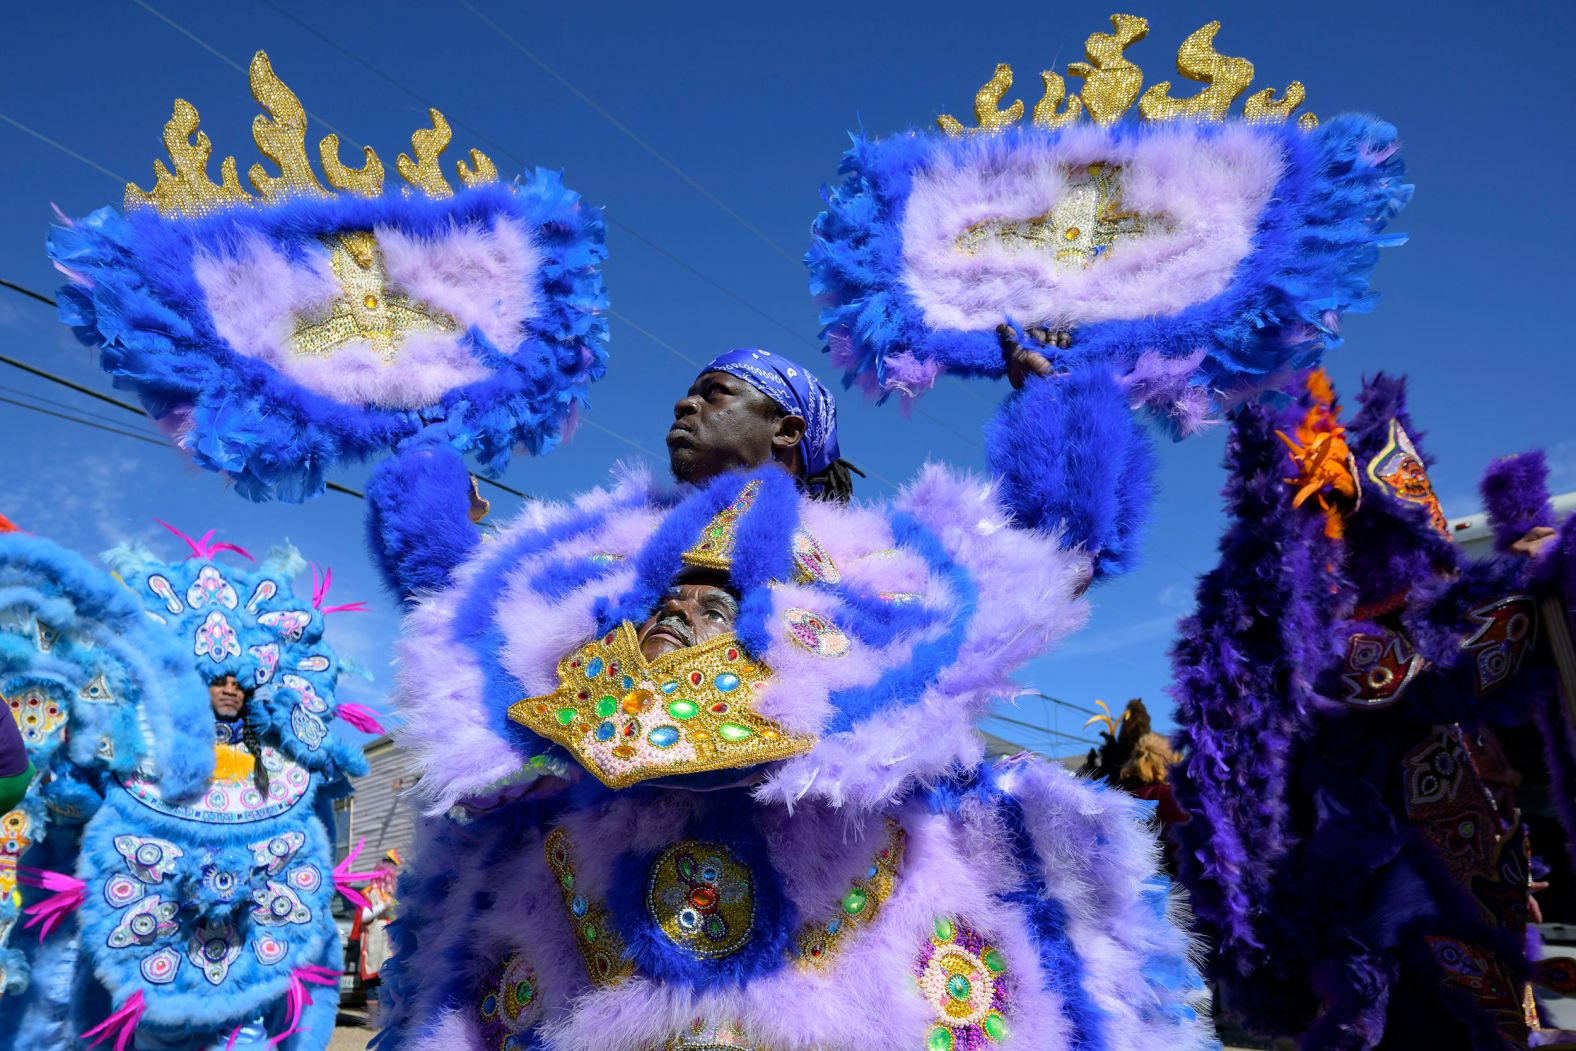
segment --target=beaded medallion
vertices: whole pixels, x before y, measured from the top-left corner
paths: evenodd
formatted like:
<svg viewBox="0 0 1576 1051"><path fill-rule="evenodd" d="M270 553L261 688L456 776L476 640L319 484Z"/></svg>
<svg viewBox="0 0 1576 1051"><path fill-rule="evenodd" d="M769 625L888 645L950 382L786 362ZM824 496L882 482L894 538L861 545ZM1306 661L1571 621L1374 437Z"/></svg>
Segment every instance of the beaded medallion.
<svg viewBox="0 0 1576 1051"><path fill-rule="evenodd" d="M516 952L492 970L483 980L478 1010L483 1047L490 1051L524 1051L521 1036L541 1020L543 1010L537 972L523 954Z"/></svg>
<svg viewBox="0 0 1576 1051"><path fill-rule="evenodd" d="M888 818L886 840L865 871L852 884L829 918L813 921L801 928L797 938L799 963L807 967L823 966L856 929L872 924L893 890L906 843L906 833L896 820Z"/></svg>
<svg viewBox="0 0 1576 1051"><path fill-rule="evenodd" d="M958 921L942 917L935 921L931 938L924 944L914 972L922 994L934 1011L934 1024L925 1043L926 1051L978 1051L1006 1037L1005 1011L1009 998L1006 961L999 951L991 947L978 931Z"/></svg>
<svg viewBox="0 0 1576 1051"><path fill-rule="evenodd" d="M572 836L565 827L557 827L547 836L544 846L547 862L554 875L588 974L596 985L616 984L633 972L633 962L627 958L623 941L604 904L589 900L578 885Z"/></svg>
<svg viewBox="0 0 1576 1051"><path fill-rule="evenodd" d="M648 663L641 653L634 626L627 622L566 656L558 665L559 689L553 694L525 699L509 708L509 718L568 749L582 766L615 790L654 777L747 767L809 752L815 739L792 734L752 710L755 693L766 685L770 670L748 656L731 632L697 645L667 653Z"/></svg>
<svg viewBox="0 0 1576 1051"><path fill-rule="evenodd" d="M687 839L668 848L653 864L648 884L646 903L649 914L672 944L701 959L724 958L739 951L750 939L755 925L755 902L753 874L726 846Z"/></svg>
<svg viewBox="0 0 1576 1051"><path fill-rule="evenodd" d="M791 608L784 612L783 618L790 641L810 652L824 658L835 658L845 656L852 647L849 638L834 624L819 613L800 608Z"/></svg>

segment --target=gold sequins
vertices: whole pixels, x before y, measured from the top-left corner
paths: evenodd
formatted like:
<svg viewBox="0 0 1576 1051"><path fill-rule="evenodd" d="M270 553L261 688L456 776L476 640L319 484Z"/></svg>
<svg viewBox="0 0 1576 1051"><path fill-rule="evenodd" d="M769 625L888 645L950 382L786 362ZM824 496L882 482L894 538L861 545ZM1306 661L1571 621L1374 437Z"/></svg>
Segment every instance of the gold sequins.
<svg viewBox="0 0 1576 1051"><path fill-rule="evenodd" d="M572 836L565 827L560 826L548 834L544 846L547 862L555 878L589 977L596 985L613 985L633 973L633 963L627 956L624 942L604 904L590 900L580 887Z"/></svg>
<svg viewBox="0 0 1576 1051"><path fill-rule="evenodd" d="M346 344L364 342L386 363L392 363L410 333L425 331L452 332L457 328L453 318L388 287L387 271L372 231L352 231L324 239L330 251L330 268L339 282L342 294L320 310L298 319L289 343L296 354L328 358Z"/></svg>
<svg viewBox="0 0 1576 1051"><path fill-rule="evenodd" d="M1012 255L1027 252L1048 252L1060 263L1082 269L1122 241L1169 229L1170 221L1166 216L1141 213L1127 209L1122 200L1121 167L1112 164L1096 163L1065 170L1067 186L1053 208L1043 215L1025 220L990 219L971 225L958 236L954 246L965 255L975 255L992 245Z"/></svg>
<svg viewBox="0 0 1576 1051"><path fill-rule="evenodd" d="M762 483L756 478L746 484L732 503L717 513L702 531L699 538L682 556L683 563L694 567L722 571L730 570L740 520L754 503Z"/></svg>
<svg viewBox="0 0 1576 1051"><path fill-rule="evenodd" d="M827 917L807 924L799 932L797 939L799 963L804 967L822 967L856 930L874 922L882 906L892 894L906 845L906 833L896 820L888 818L885 843L872 859L868 869L854 880L849 890Z"/></svg>
<svg viewBox="0 0 1576 1051"><path fill-rule="evenodd" d="M583 766L611 788L621 788L650 778L747 767L808 752L815 739L793 734L753 711L754 698L770 679L770 669L749 657L731 632L708 640L697 646L671 651L648 663L641 653L633 624L626 623L568 655L558 663L559 688L552 694L522 700L509 708L509 718L568 749Z"/></svg>

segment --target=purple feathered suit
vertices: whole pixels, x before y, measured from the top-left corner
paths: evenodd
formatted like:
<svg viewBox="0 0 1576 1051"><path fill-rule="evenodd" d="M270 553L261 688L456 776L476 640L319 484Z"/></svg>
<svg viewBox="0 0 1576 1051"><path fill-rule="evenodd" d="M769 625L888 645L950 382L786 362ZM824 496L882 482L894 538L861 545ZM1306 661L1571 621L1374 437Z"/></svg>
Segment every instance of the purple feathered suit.
<svg viewBox="0 0 1576 1051"><path fill-rule="evenodd" d="M1148 805L1025 757L987 766L973 723L992 699L1013 694L1012 670L1083 624L1089 559L1051 534L1013 527L992 486L932 466L889 506L843 508L805 498L776 466L672 493L635 474L565 505L532 504L498 534L478 543L464 528L464 468L445 452L405 454L381 468L372 488L374 537L393 584L412 595L401 650L401 745L415 756L429 813L413 869L402 879L395 956L384 973L389 1016L382 1049L629 1049L1173 1049L1216 1047L1174 891L1159 873ZM733 633L649 663L628 647L625 624L641 622L679 572L720 556L741 604Z"/></svg>
<svg viewBox="0 0 1576 1051"><path fill-rule="evenodd" d="M1399 381L1381 376L1367 383L1347 440L1359 499L1294 506L1299 465L1280 436L1295 434L1310 401L1282 413L1252 407L1239 414L1228 455L1230 527L1221 545L1222 563L1201 581L1198 606L1176 647L1178 718L1188 755L1177 793L1194 820L1176 829L1183 848L1181 874L1216 953L1212 962L1224 1008L1268 1035L1298 1035L1303 1048L1509 1048L1542 1040L1534 986L1568 990L1576 971L1569 960L1538 960L1528 944L1529 816L1518 810L1514 785L1542 774L1510 764L1547 769L1566 830L1571 826L1570 724L1546 644L1548 612L1563 617L1570 593L1555 580L1573 531L1536 559L1506 551L1531 526L1552 524L1541 454L1494 464L1483 484L1501 553L1472 563L1455 547L1430 486Z"/></svg>

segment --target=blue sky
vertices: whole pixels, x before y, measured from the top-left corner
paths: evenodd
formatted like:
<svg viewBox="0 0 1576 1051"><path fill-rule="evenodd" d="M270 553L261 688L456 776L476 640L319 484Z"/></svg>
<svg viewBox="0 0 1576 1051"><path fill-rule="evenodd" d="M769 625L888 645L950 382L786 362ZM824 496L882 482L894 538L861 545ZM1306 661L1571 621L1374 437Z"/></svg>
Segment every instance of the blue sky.
<svg viewBox="0 0 1576 1051"><path fill-rule="evenodd" d="M547 458L513 465L507 483L555 499L600 482L614 459L646 459L661 467L665 422L697 363L732 345L760 345L814 362L817 324L801 263L808 227L854 125L881 133L928 125L938 112L964 113L998 60L1013 63L1031 96L1039 68L1064 69L1112 9L1088 2L814 4L401 2L97 0L14 6L0 52L0 278L50 292L58 282L41 249L53 201L70 215L119 202L126 179L149 186L161 128L177 94L195 104L218 153L253 161L245 64L260 47L313 115L315 132L375 146L388 164L434 104L455 124L455 147L484 149L505 173L527 164L553 167L609 217L612 360L577 438ZM1576 489L1576 425L1568 407L1575 370L1558 314L1568 304L1576 210L1562 194L1576 160L1569 91L1576 3L1326 2L1311 6L1169 0L1150 5L1151 36L1128 52L1152 82L1168 76L1177 43L1210 18L1225 22L1217 45L1256 62L1258 86L1302 79L1314 112L1368 109L1398 124L1417 198L1398 223L1412 242L1385 255L1375 279L1385 298L1376 315L1349 319L1346 344L1328 362L1339 388L1353 393L1364 371L1405 371L1447 514L1476 510L1475 479L1494 455L1540 445L1550 451L1557 488ZM262 551L286 536L310 558L333 566L338 600L369 599L373 612L335 617L330 636L376 675L342 690L376 705L392 679L386 663L398 620L362 549L361 501L331 493L305 506L253 505L164 448L1 404L0 509L29 529L89 554L134 534L174 557L180 545L151 523L155 516ZM1081 706L1142 695L1168 724L1166 651L1176 620L1191 607L1194 578L1215 562L1223 433L1161 448L1161 489L1142 569L1096 591L1090 628L1026 670L1027 684ZM925 398L910 419L849 393L842 401L842 449L872 475L861 495L887 497L928 458L982 468L981 425L1004 389L952 381ZM47 308L0 289L0 352L107 391L108 381ZM0 394L149 435L147 422L0 366ZM1005 713L1037 725L1079 733L1080 716L1028 698ZM1078 749L999 723L994 728L1056 753ZM336 478L359 487L367 469L352 465ZM495 511L507 515L518 500L495 492Z"/></svg>

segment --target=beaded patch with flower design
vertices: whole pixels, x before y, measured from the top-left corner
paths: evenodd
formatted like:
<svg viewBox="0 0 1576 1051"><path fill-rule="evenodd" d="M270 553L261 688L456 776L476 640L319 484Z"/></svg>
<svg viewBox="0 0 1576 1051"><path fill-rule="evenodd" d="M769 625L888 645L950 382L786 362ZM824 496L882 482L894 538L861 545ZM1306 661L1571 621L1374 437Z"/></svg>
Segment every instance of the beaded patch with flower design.
<svg viewBox="0 0 1576 1051"><path fill-rule="evenodd" d="M478 1012L483 1047L489 1051L523 1051L525 1045L521 1037L541 1020L543 1009L537 972L525 955L517 951L492 970L483 980Z"/></svg>
<svg viewBox="0 0 1576 1051"><path fill-rule="evenodd" d="M714 959L733 955L746 945L754 931L755 917L754 879L750 869L723 845L685 839L663 851L651 868L646 901L648 913L671 943L699 958Z"/></svg>
<svg viewBox="0 0 1576 1051"><path fill-rule="evenodd" d="M926 1039L926 1051L981 1051L1007 1035L1006 1011L1010 998L1007 963L999 951L990 946L982 934L966 924L947 918L936 919L931 937L923 947L914 971L920 990L934 1012L934 1024Z"/></svg>
<svg viewBox="0 0 1576 1051"><path fill-rule="evenodd" d="M561 659L557 669L559 688L555 693L523 700L509 708L509 718L568 749L582 766L611 788L622 788L650 778L746 767L809 752L815 739L792 734L752 710L755 693L765 686L770 671L747 655L731 632L646 662L633 625L627 622Z"/></svg>
<svg viewBox="0 0 1576 1051"><path fill-rule="evenodd" d="M633 962L627 956L624 943L605 905L589 899L580 887L572 835L565 827L557 827L547 836L544 846L547 862L555 878L572 926L575 939L590 978L596 985L613 985L633 973Z"/></svg>
<svg viewBox="0 0 1576 1051"><path fill-rule="evenodd" d="M783 618L789 639L798 646L818 656L825 658L835 658L847 655L852 645L847 635L827 618L817 612L795 607L785 611Z"/></svg>
<svg viewBox="0 0 1576 1051"><path fill-rule="evenodd" d="M797 939L799 963L807 967L822 967L857 929L872 924L894 888L898 870L903 858L907 834L896 820L888 818L886 840L865 871L853 881L849 891L841 900L830 917L810 922L800 929Z"/></svg>

